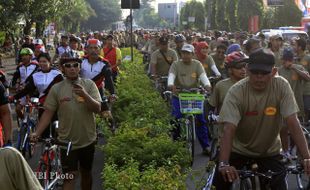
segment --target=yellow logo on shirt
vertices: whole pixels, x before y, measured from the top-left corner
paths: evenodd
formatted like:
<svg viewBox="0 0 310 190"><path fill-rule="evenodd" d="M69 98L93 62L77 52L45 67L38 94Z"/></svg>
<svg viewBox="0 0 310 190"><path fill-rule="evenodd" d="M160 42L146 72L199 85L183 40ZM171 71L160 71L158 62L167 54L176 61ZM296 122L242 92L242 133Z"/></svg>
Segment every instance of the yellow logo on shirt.
<svg viewBox="0 0 310 190"><path fill-rule="evenodd" d="M206 69L208 69L209 65L208 67L208 64L203 64L203 67Z"/></svg>
<svg viewBox="0 0 310 190"><path fill-rule="evenodd" d="M266 114L264 115L271 116L272 116L276 114L277 110L275 107L267 107L264 112Z"/></svg>
<svg viewBox="0 0 310 190"><path fill-rule="evenodd" d="M193 78L197 78L197 73L192 73L191 76Z"/></svg>

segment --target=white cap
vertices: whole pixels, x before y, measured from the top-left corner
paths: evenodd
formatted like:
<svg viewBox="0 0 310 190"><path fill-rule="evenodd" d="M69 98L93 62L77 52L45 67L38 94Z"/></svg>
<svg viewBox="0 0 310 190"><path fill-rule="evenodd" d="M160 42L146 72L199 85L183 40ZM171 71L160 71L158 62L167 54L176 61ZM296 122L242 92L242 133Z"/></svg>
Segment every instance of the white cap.
<svg viewBox="0 0 310 190"><path fill-rule="evenodd" d="M189 44L184 44L181 50L184 51L191 52L189 53L194 53L194 49L195 49L193 45Z"/></svg>

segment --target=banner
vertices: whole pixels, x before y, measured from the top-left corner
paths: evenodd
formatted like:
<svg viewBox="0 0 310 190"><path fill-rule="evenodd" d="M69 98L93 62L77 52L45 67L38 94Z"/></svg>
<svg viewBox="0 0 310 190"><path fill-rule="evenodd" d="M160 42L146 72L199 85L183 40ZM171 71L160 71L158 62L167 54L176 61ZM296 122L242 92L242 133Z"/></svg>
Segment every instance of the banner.
<svg viewBox="0 0 310 190"><path fill-rule="evenodd" d="M257 16L253 16L249 18L248 29L249 32L251 33L255 33L259 31L259 16L255 15Z"/></svg>

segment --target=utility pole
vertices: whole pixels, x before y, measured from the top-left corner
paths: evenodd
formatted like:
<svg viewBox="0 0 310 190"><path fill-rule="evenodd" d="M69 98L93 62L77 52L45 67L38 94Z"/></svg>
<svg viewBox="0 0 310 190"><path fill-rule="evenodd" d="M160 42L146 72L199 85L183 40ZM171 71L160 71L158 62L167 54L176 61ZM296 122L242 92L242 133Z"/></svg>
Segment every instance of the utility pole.
<svg viewBox="0 0 310 190"><path fill-rule="evenodd" d="M133 63L133 23L132 8L132 0L130 0L130 36L131 50L131 60Z"/></svg>

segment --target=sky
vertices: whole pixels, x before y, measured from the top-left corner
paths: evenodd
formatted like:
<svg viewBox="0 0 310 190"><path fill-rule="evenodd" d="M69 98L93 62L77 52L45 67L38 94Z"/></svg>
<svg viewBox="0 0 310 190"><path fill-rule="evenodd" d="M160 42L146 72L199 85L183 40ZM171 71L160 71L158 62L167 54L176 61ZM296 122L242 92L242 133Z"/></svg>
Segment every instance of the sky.
<svg viewBox="0 0 310 190"><path fill-rule="evenodd" d="M152 4L152 5L155 9L156 13L157 11L157 6L158 8L157 4L160 3L171 3L178 2L176 3L180 2L184 1L182 2L191 1L189 0L155 0ZM129 15L129 10L123 10L123 18L124 18ZM206 0L196 0L202 2Z"/></svg>

